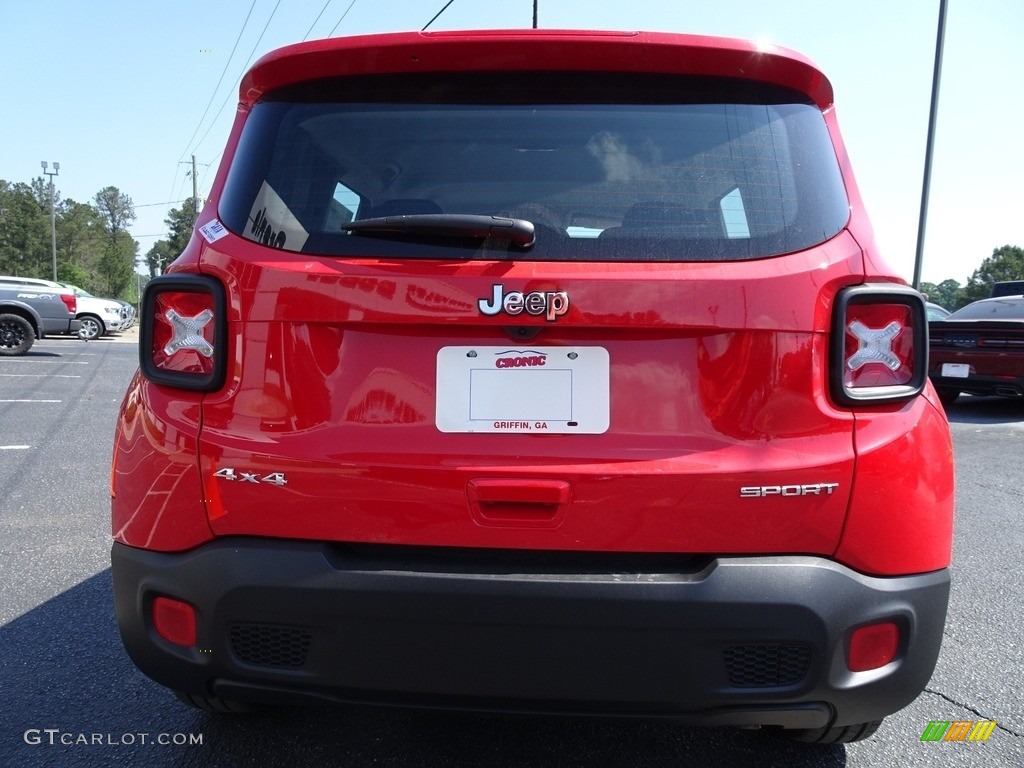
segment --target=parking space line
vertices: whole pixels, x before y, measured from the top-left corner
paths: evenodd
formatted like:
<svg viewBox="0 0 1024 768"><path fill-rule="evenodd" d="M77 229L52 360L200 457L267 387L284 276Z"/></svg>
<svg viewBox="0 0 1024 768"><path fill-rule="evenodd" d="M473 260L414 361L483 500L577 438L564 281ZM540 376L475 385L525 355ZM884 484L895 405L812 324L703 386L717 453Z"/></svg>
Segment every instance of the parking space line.
<svg viewBox="0 0 1024 768"><path fill-rule="evenodd" d="M76 375L48 374L12 374L0 373L0 377L37 377L60 378L65 378L78 379L83 377Z"/></svg>
<svg viewBox="0 0 1024 768"><path fill-rule="evenodd" d="M25 450L30 448L32 446L26 445L12 445L10 446L0 446L0 450Z"/></svg>
<svg viewBox="0 0 1024 768"><path fill-rule="evenodd" d="M62 403L62 400L54 399L0 399L0 403Z"/></svg>

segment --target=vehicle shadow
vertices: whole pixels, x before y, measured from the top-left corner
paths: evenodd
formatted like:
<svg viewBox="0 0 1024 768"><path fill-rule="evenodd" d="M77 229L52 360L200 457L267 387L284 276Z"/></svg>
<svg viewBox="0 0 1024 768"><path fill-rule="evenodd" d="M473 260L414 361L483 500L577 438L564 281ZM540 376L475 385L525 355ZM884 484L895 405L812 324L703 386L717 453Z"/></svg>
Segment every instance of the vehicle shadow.
<svg viewBox="0 0 1024 768"><path fill-rule="evenodd" d="M24 359L29 359L37 357L62 357L63 355L59 352L46 349L40 349L37 342L28 352L21 356Z"/></svg>
<svg viewBox="0 0 1024 768"><path fill-rule="evenodd" d="M1024 398L1019 399L990 396L991 397L962 394L954 403L946 407L947 418L950 422L969 424L993 424L1019 422L1024 422Z"/></svg>
<svg viewBox="0 0 1024 768"><path fill-rule="evenodd" d="M251 715L209 715L187 707L136 670L123 649L115 626L109 568L0 627L0 764L23 766L48 765L247 766L408 766L412 768L566 767L623 768L699 766L778 766L840 768L847 764L846 747L793 744L767 733L721 729L693 729L658 721L481 715L358 707L277 710ZM171 744L156 743L162 734Z"/></svg>

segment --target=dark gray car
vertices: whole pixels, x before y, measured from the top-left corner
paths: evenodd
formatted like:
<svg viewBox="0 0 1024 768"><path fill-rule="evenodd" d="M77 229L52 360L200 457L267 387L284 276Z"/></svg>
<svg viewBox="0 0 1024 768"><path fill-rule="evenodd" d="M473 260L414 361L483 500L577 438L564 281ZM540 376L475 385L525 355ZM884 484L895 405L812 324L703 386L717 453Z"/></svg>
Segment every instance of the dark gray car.
<svg viewBox="0 0 1024 768"><path fill-rule="evenodd" d="M77 333L82 324L75 317L77 300L73 292L63 292L0 283L0 355L20 355L28 352L35 340L49 334Z"/></svg>

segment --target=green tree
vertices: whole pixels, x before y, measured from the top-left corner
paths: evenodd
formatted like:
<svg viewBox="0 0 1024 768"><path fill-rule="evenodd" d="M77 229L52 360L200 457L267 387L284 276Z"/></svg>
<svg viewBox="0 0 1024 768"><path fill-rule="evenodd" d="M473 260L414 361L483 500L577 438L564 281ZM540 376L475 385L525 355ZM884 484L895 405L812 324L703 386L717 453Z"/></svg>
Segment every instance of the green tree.
<svg viewBox="0 0 1024 768"><path fill-rule="evenodd" d="M112 186L108 186L99 191L94 199L101 218L106 242L97 267L97 276L103 293L115 297L125 294L134 280L134 270L139 244L127 233L127 227L136 217L131 198Z"/></svg>
<svg viewBox="0 0 1024 768"><path fill-rule="evenodd" d="M930 283L922 282L921 287L921 292L927 296L928 300L940 305L948 309L957 307L963 291L963 288L958 281L951 279L947 279L937 285Z"/></svg>
<svg viewBox="0 0 1024 768"><path fill-rule="evenodd" d="M192 235L195 219L195 202L193 198L188 198L179 209L172 208L169 212L168 216L164 221L169 229L169 243L176 259L185 249Z"/></svg>
<svg viewBox="0 0 1024 768"><path fill-rule="evenodd" d="M62 202L58 211L57 228L58 260L58 279L82 286L89 290L100 287L93 282L100 260L105 252L106 234L102 217L97 208L88 203L80 203L70 199Z"/></svg>
<svg viewBox="0 0 1024 768"><path fill-rule="evenodd" d="M36 277L52 275L51 239L48 194L45 208L40 202L36 193L38 184L12 183L0 179L0 273Z"/></svg>
<svg viewBox="0 0 1024 768"><path fill-rule="evenodd" d="M174 260L178 256L180 252L176 252L168 240L158 240L147 253L144 259L145 266L148 268L148 273L150 277L154 277L162 273L164 268Z"/></svg>
<svg viewBox="0 0 1024 768"><path fill-rule="evenodd" d="M135 276L135 271L134 267L138 248L138 244L126 231L122 231L117 234L115 241L106 248L99 261L96 277L98 292L105 296L114 297L121 297L129 294L129 289L134 288Z"/></svg>
<svg viewBox="0 0 1024 768"><path fill-rule="evenodd" d="M1024 249L1017 246L1005 245L1000 248L994 249L992 255L984 260L981 265L969 278L957 307L962 306L990 295L992 284L999 281L1024 279Z"/></svg>
<svg viewBox="0 0 1024 768"><path fill-rule="evenodd" d="M190 240L193 229L195 209L194 199L188 198L180 208L171 208L164 222L168 227L168 238L157 241L146 255L143 260L151 278L161 273L169 264L180 256Z"/></svg>

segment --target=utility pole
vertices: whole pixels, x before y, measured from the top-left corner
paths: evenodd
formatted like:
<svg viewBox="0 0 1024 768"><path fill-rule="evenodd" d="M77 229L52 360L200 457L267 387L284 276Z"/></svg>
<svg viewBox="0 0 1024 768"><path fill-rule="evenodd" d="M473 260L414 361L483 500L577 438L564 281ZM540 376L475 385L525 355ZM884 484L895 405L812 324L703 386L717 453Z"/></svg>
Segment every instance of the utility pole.
<svg viewBox="0 0 1024 768"><path fill-rule="evenodd" d="M532 24L534 30L538 28L538 0L533 0L533 22Z"/></svg>
<svg viewBox="0 0 1024 768"><path fill-rule="evenodd" d="M931 99L925 159L919 224L913 280L913 287L919 291L923 257L930 187L932 159L934 146L943 51L947 0L940 0L938 26L933 75Z"/></svg>
<svg viewBox="0 0 1024 768"><path fill-rule="evenodd" d="M49 177L49 189L51 201L51 224L52 246L52 278L55 282L57 278L56 234L55 231L55 200L53 180L53 176L59 175L59 162L53 162L54 171L48 171L48 163L42 160L41 164L44 174Z"/></svg>
<svg viewBox="0 0 1024 768"><path fill-rule="evenodd" d="M193 197L194 208L193 227L198 217L199 209L199 205L198 184L196 162L196 156L192 153L192 175Z"/></svg>
<svg viewBox="0 0 1024 768"><path fill-rule="evenodd" d="M193 154L191 157L191 170L186 173L186 175L191 174L193 191L193 212L192 225L194 226L198 216L200 200L198 189L198 180L196 156ZM189 164L188 161L181 161L177 164Z"/></svg>

